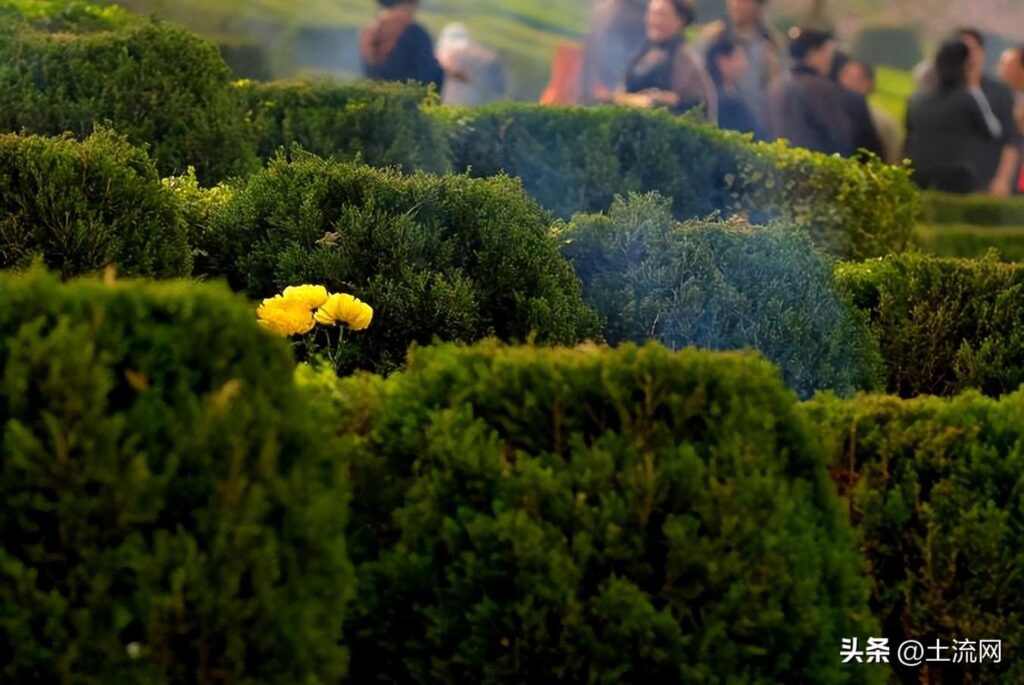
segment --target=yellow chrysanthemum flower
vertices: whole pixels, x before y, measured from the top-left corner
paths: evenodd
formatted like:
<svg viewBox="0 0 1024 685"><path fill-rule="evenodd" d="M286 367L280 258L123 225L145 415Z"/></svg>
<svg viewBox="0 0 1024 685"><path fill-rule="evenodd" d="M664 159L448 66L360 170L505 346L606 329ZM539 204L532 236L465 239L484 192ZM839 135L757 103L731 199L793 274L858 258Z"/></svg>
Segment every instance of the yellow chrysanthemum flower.
<svg viewBox="0 0 1024 685"><path fill-rule="evenodd" d="M373 308L351 295L345 294L335 294L330 296L315 314L315 321L326 326L336 325L342 322L352 330L358 331L366 329L370 325L373 315Z"/></svg>
<svg viewBox="0 0 1024 685"><path fill-rule="evenodd" d="M283 293L283 299L301 303L311 311L319 308L328 300L329 294L325 286L319 285L300 285L286 288Z"/></svg>
<svg viewBox="0 0 1024 685"><path fill-rule="evenodd" d="M315 326L315 322L312 310L306 306L305 302L298 299L288 299L281 296L277 296L273 298L265 299L257 311L260 324L280 335L285 336L300 335L308 333Z"/></svg>

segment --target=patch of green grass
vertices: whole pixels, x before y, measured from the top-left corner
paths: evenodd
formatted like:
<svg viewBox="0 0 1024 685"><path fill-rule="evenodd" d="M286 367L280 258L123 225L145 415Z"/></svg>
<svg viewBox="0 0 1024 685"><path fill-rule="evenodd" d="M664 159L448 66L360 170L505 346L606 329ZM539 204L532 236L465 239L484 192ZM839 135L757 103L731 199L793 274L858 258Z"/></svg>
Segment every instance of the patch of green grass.
<svg viewBox="0 0 1024 685"><path fill-rule="evenodd" d="M960 225L923 225L915 229L914 242L922 252L942 257L965 258L978 258L983 256L990 250L995 249L1003 261L1024 263L1024 226L1004 227L989 227L964 224Z"/></svg>
<svg viewBox="0 0 1024 685"><path fill-rule="evenodd" d="M909 72L887 67L877 67L877 89L872 98L872 102L884 109L897 119L901 127L905 125L907 104L915 89L914 76Z"/></svg>

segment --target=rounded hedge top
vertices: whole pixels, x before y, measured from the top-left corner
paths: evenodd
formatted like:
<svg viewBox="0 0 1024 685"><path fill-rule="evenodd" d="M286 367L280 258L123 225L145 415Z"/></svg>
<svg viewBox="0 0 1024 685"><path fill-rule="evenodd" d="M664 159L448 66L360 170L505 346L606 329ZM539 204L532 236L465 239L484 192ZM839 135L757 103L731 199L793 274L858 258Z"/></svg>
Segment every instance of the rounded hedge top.
<svg viewBox="0 0 1024 685"><path fill-rule="evenodd" d="M604 322L604 334L609 343L659 341L675 350L690 345L713 349L756 349L780 366L787 384L805 398L823 389L846 395L879 387L881 361L865 317L846 300L836 284L830 261L816 250L804 232L787 226L758 227L712 220L677 223L672 219L669 202L657 196L633 196L627 200L618 198L607 215L579 215L559 231L564 253L572 262L583 283L585 300L597 310Z"/></svg>
<svg viewBox="0 0 1024 685"><path fill-rule="evenodd" d="M493 334L506 340L527 340L532 334L541 343L571 344L597 333L596 316L581 300L579 283L549 234L549 215L524 195L519 184L506 178L476 180L461 176L404 175L357 165L327 161L303 153L290 161L280 156L239 190L214 214L205 251L210 257L212 274L226 274L233 285L258 298L268 297L291 285L316 282L333 292L348 292L375 308L375 326L345 344L343 368L368 368L385 371L401 366L410 343L428 344L435 339L470 342Z"/></svg>
<svg viewBox="0 0 1024 685"><path fill-rule="evenodd" d="M69 277L97 271L113 264L123 275L141 275L165 278L189 275L191 268L191 254L183 218L174 196L162 186L156 170L146 154L108 131L101 131L80 142L71 139L0 134L0 268L24 267L40 256L47 266Z"/></svg>
<svg viewBox="0 0 1024 685"><path fill-rule="evenodd" d="M202 181L212 182L253 171L257 164L243 110L230 86L230 71L212 44L180 28L153 21L128 22L107 32L50 34L8 17L0 20L0 128L54 136L68 132L80 136L90 135L96 125L109 124L135 144L147 146L162 175L181 173L193 165Z"/></svg>
<svg viewBox="0 0 1024 685"><path fill-rule="evenodd" d="M165 284L78 282L61 286L53 276L0 276L0 608L0 679L6 682L146 683L152 685L216 682L285 684L341 681L348 657L340 643L343 614L352 590L344 538L346 489L326 438L318 435L317 409L303 401L292 382L293 363L285 345L258 327L251 308L222 288L174 282Z"/></svg>

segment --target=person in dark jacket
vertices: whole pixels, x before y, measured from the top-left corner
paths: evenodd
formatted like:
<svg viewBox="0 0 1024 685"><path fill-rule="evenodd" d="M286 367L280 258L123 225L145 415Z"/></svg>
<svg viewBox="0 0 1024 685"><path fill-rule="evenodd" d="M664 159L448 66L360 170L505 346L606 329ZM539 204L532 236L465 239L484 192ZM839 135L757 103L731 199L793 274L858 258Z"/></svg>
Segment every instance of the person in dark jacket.
<svg viewBox="0 0 1024 685"><path fill-rule="evenodd" d="M428 85L433 85L440 91L443 87L444 73L435 56L433 43L427 31L415 21L419 0L378 0L380 8L377 18L360 33L360 49L364 74L369 79L390 81L416 81Z"/></svg>
<svg viewBox="0 0 1024 685"><path fill-rule="evenodd" d="M581 82L582 103L592 104L601 100L598 94L613 90L623 81L627 67L644 43L646 32L645 18L649 0L595 0L591 16L590 30L584 44Z"/></svg>
<svg viewBox="0 0 1024 685"><path fill-rule="evenodd" d="M913 162L915 182L923 188L959 193L979 192L985 190L987 179L978 164L976 150L1000 138L1002 134L992 116L986 117L979 93L973 93L968 87L970 51L962 41L954 40L942 45L935 60L935 87L920 92L911 99L908 107L906 156Z"/></svg>
<svg viewBox="0 0 1024 685"><path fill-rule="evenodd" d="M695 20L696 12L691 0L651 0L647 13L646 43L627 69L622 89L614 93L599 87L595 93L598 100L642 108L663 107L675 113L681 113L698 107L703 109L708 121L717 122L717 98L714 87L707 73L686 48L684 30Z"/></svg>
<svg viewBox="0 0 1024 685"><path fill-rule="evenodd" d="M849 113L848 99L843 89L830 78L835 50L831 33L814 29L801 29L793 32L790 51L794 64L790 75L773 86L770 99L772 131L775 137L788 139L792 145L823 153L850 156L854 151L854 126Z"/></svg>
<svg viewBox="0 0 1024 685"><path fill-rule="evenodd" d="M768 130L770 117L769 96L771 85L783 74L785 67L784 49L785 40L772 26L766 15L767 0L725 0L726 15L724 20L711 22L701 31L700 40L704 53L718 38L727 37L742 48L749 64L736 88L757 118L759 129Z"/></svg>
<svg viewBox="0 0 1024 685"><path fill-rule="evenodd" d="M841 87L846 99L846 105L853 128L853 137L852 144L855 151L863 149L872 153L885 160L885 150L874 123L866 95L844 87L840 77L845 66L850 63L852 58L845 53L837 52L833 59L833 65L830 77Z"/></svg>
<svg viewBox="0 0 1024 685"><path fill-rule="evenodd" d="M707 48L705 58L707 70L716 87L718 99L718 122L720 128L754 134L756 139L764 139L763 133L759 128L756 116L739 88L743 75L750 67L745 48L727 35L722 35L711 43Z"/></svg>
<svg viewBox="0 0 1024 685"><path fill-rule="evenodd" d="M1000 135L975 149L975 162L985 190L995 196L1007 196L1011 194L1017 174L1020 157L1020 147L1024 136L1018 128L1014 116L1014 99L1012 91L1001 81L985 73L986 53L984 37L977 29L963 28L955 35L969 50L967 85L969 90L973 90L987 117L997 119Z"/></svg>

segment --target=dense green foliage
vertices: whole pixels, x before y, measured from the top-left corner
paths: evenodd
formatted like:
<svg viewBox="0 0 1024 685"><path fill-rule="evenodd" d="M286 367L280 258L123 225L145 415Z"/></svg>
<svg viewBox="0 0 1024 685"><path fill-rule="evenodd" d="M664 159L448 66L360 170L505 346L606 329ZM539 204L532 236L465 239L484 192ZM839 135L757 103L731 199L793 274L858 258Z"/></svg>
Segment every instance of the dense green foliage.
<svg viewBox="0 0 1024 685"><path fill-rule="evenodd" d="M804 234L780 226L761 228L718 222L675 223L669 202L656 196L634 197L627 202L618 198L608 215L580 215L562 229L563 252L572 262L583 283L584 298L603 318L605 339L611 344L657 340L674 350L691 345L713 349L755 348L780 366L787 384L805 398L825 388L844 394L877 388L880 361L876 344L861 315L839 295L830 263L818 254Z"/></svg>
<svg viewBox="0 0 1024 685"><path fill-rule="evenodd" d="M475 180L464 176L400 175L397 171L326 161L304 153L292 162L280 157L255 176L216 212L209 235L210 273L228 276L231 284L257 298L271 296L290 284L313 283L357 296L375 309L374 325L345 344L342 370L359 367L386 371L401 365L411 342L426 344L435 339L470 342L493 334L505 340L525 340L535 333L537 342L570 344L597 333L596 315L582 303L579 282L548 232L549 216L524 195L519 184L508 179Z"/></svg>
<svg viewBox="0 0 1024 685"><path fill-rule="evenodd" d="M261 81L268 81L272 79L272 73L269 56L263 45L253 39L239 38L227 40L221 40L217 42L218 50L235 77L241 79L255 79Z"/></svg>
<svg viewBox="0 0 1024 685"><path fill-rule="evenodd" d="M316 415L292 383L293 364L285 345L260 330L250 308L222 289L179 283L166 284L78 282L61 286L55 278L36 273L0 279L0 678L5 682L142 683L147 685L205 683L267 684L336 683L346 674L347 651L338 644L353 577L343 534L346 521L346 483Z"/></svg>
<svg viewBox="0 0 1024 685"><path fill-rule="evenodd" d="M413 352L406 372L388 378L320 379L320 392L336 404L353 480L350 545L361 589L349 635L353 682L535 683L879 683L884 670L841 665L836 653L842 637L872 633L860 558L829 481L820 449L774 368L750 354L693 351L671 353L660 346L568 349L502 348L489 343L469 350L445 345Z"/></svg>
<svg viewBox="0 0 1024 685"><path fill-rule="evenodd" d="M263 159L269 159L281 148L289 148L296 143L304 149L321 156L357 160L376 167L399 166L406 171L423 170L441 173L449 168L446 142L439 122L422 111L433 99L426 88L404 84L364 82L343 86L322 82L278 82L266 84L244 81L235 85L244 101L255 130L258 154Z"/></svg>
<svg viewBox="0 0 1024 685"><path fill-rule="evenodd" d="M113 264L121 274L169 277L189 275L191 263L185 223L174 197L162 186L154 166L145 153L108 132L99 132L80 143L68 138L47 138L35 136L0 135L0 268L25 267L39 256L48 267L68 277L96 271Z"/></svg>
<svg viewBox="0 0 1024 685"><path fill-rule="evenodd" d="M997 402L972 393L952 400L926 398L904 401L891 397L869 396L846 402L823 396L806 406L813 423L820 427L832 455L833 475L848 498L851 518L859 529L873 578L872 603L891 646L912 638L931 645L938 638L948 645L954 640L1002 639L1002 665L947 665L943 682L1013 685L1024 681L1024 664L1006 654L1019 654L1024 647L1024 439L1024 394L1013 394ZM935 682L912 672L903 682Z"/></svg>
<svg viewBox="0 0 1024 685"><path fill-rule="evenodd" d="M1024 226L1016 227L1002 227L944 224L920 226L915 230L915 244L923 252L942 257L965 258L971 259L984 257L990 250L994 250L1001 260L1013 262L1024 262Z"/></svg>
<svg viewBox="0 0 1024 685"><path fill-rule="evenodd" d="M53 32L58 31L88 31L107 30L127 25L136 21L136 17L118 5L103 6L87 0L0 0L0 12L15 13L32 22L34 26Z"/></svg>
<svg viewBox="0 0 1024 685"><path fill-rule="evenodd" d="M754 219L777 218L809 229L816 244L837 256L860 259L905 250L919 212L919 199L905 169L887 166L876 160L860 163L789 148L784 143L750 145L742 136L661 112L649 112L618 108L565 109L522 105L498 105L480 108L439 110L449 127L454 165L481 177L504 172L521 178L529 195L564 219L578 212L605 211L616 195L655 191L673 199L674 214L683 219L702 217L714 211L750 213Z"/></svg>
<svg viewBox="0 0 1024 685"><path fill-rule="evenodd" d="M873 63L910 71L924 58L919 31L909 27L891 26L867 26L860 31L855 41L854 54Z"/></svg>
<svg viewBox="0 0 1024 685"><path fill-rule="evenodd" d="M207 189L198 182L194 169L190 168L185 174L166 178L162 181L165 188L172 194L183 217L188 230L188 243L191 250L193 268L198 275L209 273L209 255L205 248L209 242L210 225L219 208L223 206L234 193L233 186L222 184Z"/></svg>
<svg viewBox="0 0 1024 685"><path fill-rule="evenodd" d="M839 285L848 292L856 306L869 315L885 361L888 391L906 398L921 394L952 395L973 387L990 396L1015 391L1024 380L1024 266L987 259L972 261L935 258L921 255L901 255L859 264L842 265L838 271Z"/></svg>
<svg viewBox="0 0 1024 685"><path fill-rule="evenodd" d="M135 144L146 144L162 175L179 173L194 165L201 180L208 182L252 171L256 162L243 112L230 85L230 72L213 45L181 29L149 21L132 22L114 30L75 34L44 32L10 17L0 20L0 130L52 135L70 132L78 136L89 135L97 124L108 123Z"/></svg>
<svg viewBox="0 0 1024 685"><path fill-rule="evenodd" d="M925 218L929 224L970 224L982 226L1024 226L1024 198L996 198L983 195L957 195L934 192L924 193L925 201Z"/></svg>

